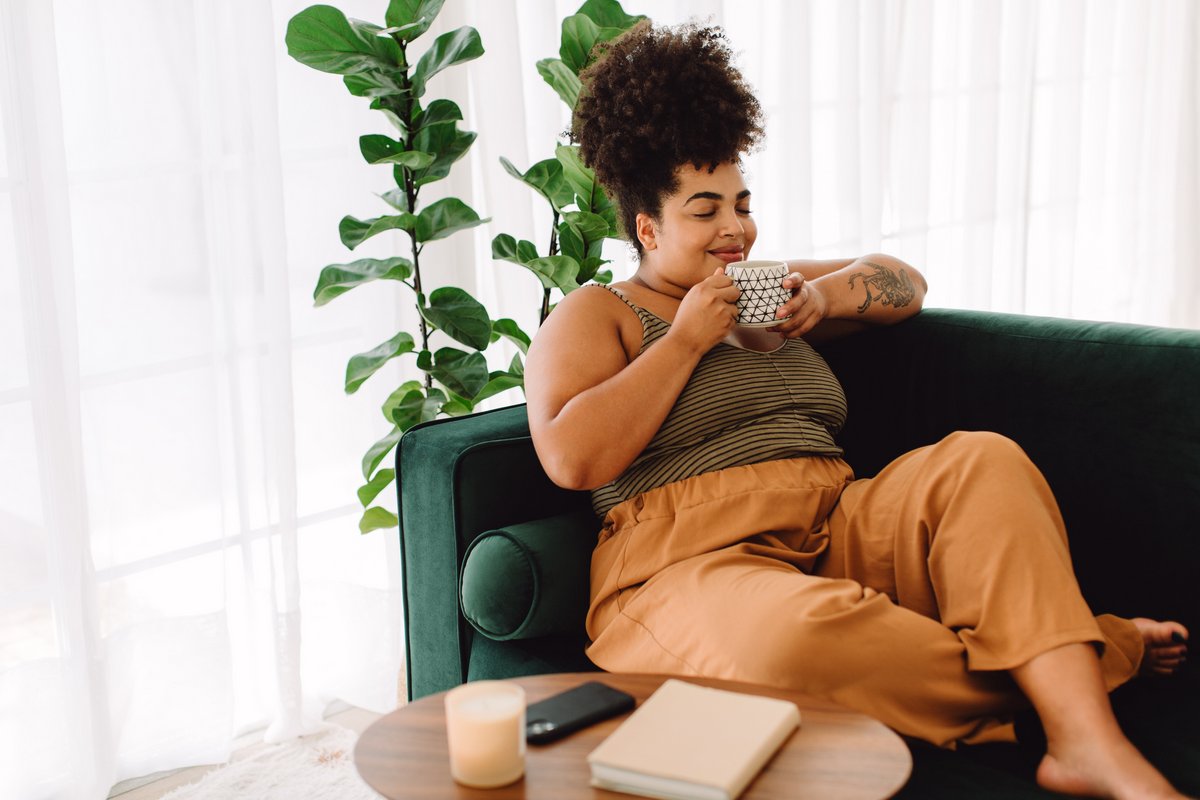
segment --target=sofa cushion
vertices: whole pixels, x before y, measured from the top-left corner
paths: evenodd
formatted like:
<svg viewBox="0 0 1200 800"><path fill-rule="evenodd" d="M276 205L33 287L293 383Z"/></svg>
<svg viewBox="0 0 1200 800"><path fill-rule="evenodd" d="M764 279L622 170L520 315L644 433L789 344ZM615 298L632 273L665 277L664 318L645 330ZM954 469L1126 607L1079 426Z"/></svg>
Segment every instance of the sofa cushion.
<svg viewBox="0 0 1200 800"><path fill-rule="evenodd" d="M499 641L578 633L587 607L588 564L599 526L590 512L573 512L484 532L475 539L466 551L461 569L459 599L463 615L474 628L486 637Z"/></svg>

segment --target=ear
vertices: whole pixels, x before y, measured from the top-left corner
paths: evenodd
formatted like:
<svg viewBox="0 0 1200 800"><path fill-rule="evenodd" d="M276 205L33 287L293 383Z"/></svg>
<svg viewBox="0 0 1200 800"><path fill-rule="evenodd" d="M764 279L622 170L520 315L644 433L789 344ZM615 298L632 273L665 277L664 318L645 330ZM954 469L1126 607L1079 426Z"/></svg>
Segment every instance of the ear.
<svg viewBox="0 0 1200 800"><path fill-rule="evenodd" d="M637 214L635 219L636 235L644 250L648 251L656 249L657 245L656 239L657 235L657 224L651 216L643 212Z"/></svg>

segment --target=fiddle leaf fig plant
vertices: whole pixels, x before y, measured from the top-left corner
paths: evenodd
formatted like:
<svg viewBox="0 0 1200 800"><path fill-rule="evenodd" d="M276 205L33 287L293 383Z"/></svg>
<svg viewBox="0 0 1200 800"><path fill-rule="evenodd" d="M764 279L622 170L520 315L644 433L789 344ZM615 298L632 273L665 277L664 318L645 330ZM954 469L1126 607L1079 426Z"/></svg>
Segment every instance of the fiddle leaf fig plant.
<svg viewBox="0 0 1200 800"><path fill-rule="evenodd" d="M564 296L589 281L608 283L612 278L611 271L600 269L607 262L601 255L604 238L619 238L616 210L591 171L580 160L577 144L561 143L556 147L554 157L539 161L523 172L506 158L500 158L503 169L541 195L550 205L552 222L545 256L540 253L534 243L502 232L492 240L492 258L517 264L534 273L543 289L539 325L550 314L552 291L557 290ZM575 14L563 19L559 57L537 61L537 71L573 112L582 86L579 75L594 59L593 49L597 43L611 40L646 17L627 15L617 0L587 0Z"/></svg>
<svg viewBox="0 0 1200 800"><path fill-rule="evenodd" d="M346 215L337 226L342 243L351 251L380 234L398 230L408 239L408 253L387 258L364 258L323 268L312 296L319 307L364 284L382 282L408 290L417 310L418 332L399 331L372 349L349 358L344 379L345 392L353 393L393 359L411 356L424 379L405 381L391 393L380 409L391 430L371 446L361 460L364 484L357 493L364 510L359 527L362 532L397 525L396 514L374 502L395 478L394 470L378 468L406 429L440 415L469 414L482 400L522 385L523 369L518 355L507 370L489 371L483 351L503 337L524 352L530 339L512 319L493 320L482 304L461 288L445 286L427 292L421 256L426 245L488 222L461 200L450 196L424 205L419 195L423 186L445 178L475 140L476 133L459 129L463 114L454 101L428 98L431 83L441 71L480 57L484 51L478 32L468 25L435 37L415 60L411 49L439 14L445 0L389 0L382 26L350 18L332 6L316 5L299 12L289 22L285 39L289 55L312 69L339 75L351 95L365 99L385 117L389 131L364 134L358 144L366 164L387 167L394 185L380 195L387 212L365 220ZM436 330L458 345L434 346L429 339ZM598 225L575 224L581 229L596 230Z"/></svg>

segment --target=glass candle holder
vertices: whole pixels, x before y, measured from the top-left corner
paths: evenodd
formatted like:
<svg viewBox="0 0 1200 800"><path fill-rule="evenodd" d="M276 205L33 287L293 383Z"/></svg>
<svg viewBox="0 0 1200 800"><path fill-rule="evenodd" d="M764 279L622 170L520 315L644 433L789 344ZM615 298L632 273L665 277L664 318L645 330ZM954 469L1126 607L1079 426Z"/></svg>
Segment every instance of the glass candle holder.
<svg viewBox="0 0 1200 800"><path fill-rule="evenodd" d="M525 733L525 692L519 685L505 681L478 681L453 688L444 697L451 775L457 783L476 788L493 788L514 783L524 775L526 746Z"/></svg>

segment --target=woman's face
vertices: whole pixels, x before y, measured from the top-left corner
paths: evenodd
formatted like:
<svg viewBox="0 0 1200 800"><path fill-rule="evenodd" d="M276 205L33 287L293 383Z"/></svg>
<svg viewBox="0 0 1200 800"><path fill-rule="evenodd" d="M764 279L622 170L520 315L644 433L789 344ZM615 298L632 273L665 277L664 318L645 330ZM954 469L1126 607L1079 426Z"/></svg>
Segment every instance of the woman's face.
<svg viewBox="0 0 1200 800"><path fill-rule="evenodd" d="M679 296L714 272L716 268L747 258L757 235L757 228L751 216L750 195L740 169L733 163L723 163L711 172L685 165L677 170L678 190L664 198L660 218L656 221L647 214L637 215L637 233L644 249L639 272L647 268L660 285L655 289ZM681 289L683 293L669 291L669 287Z"/></svg>

